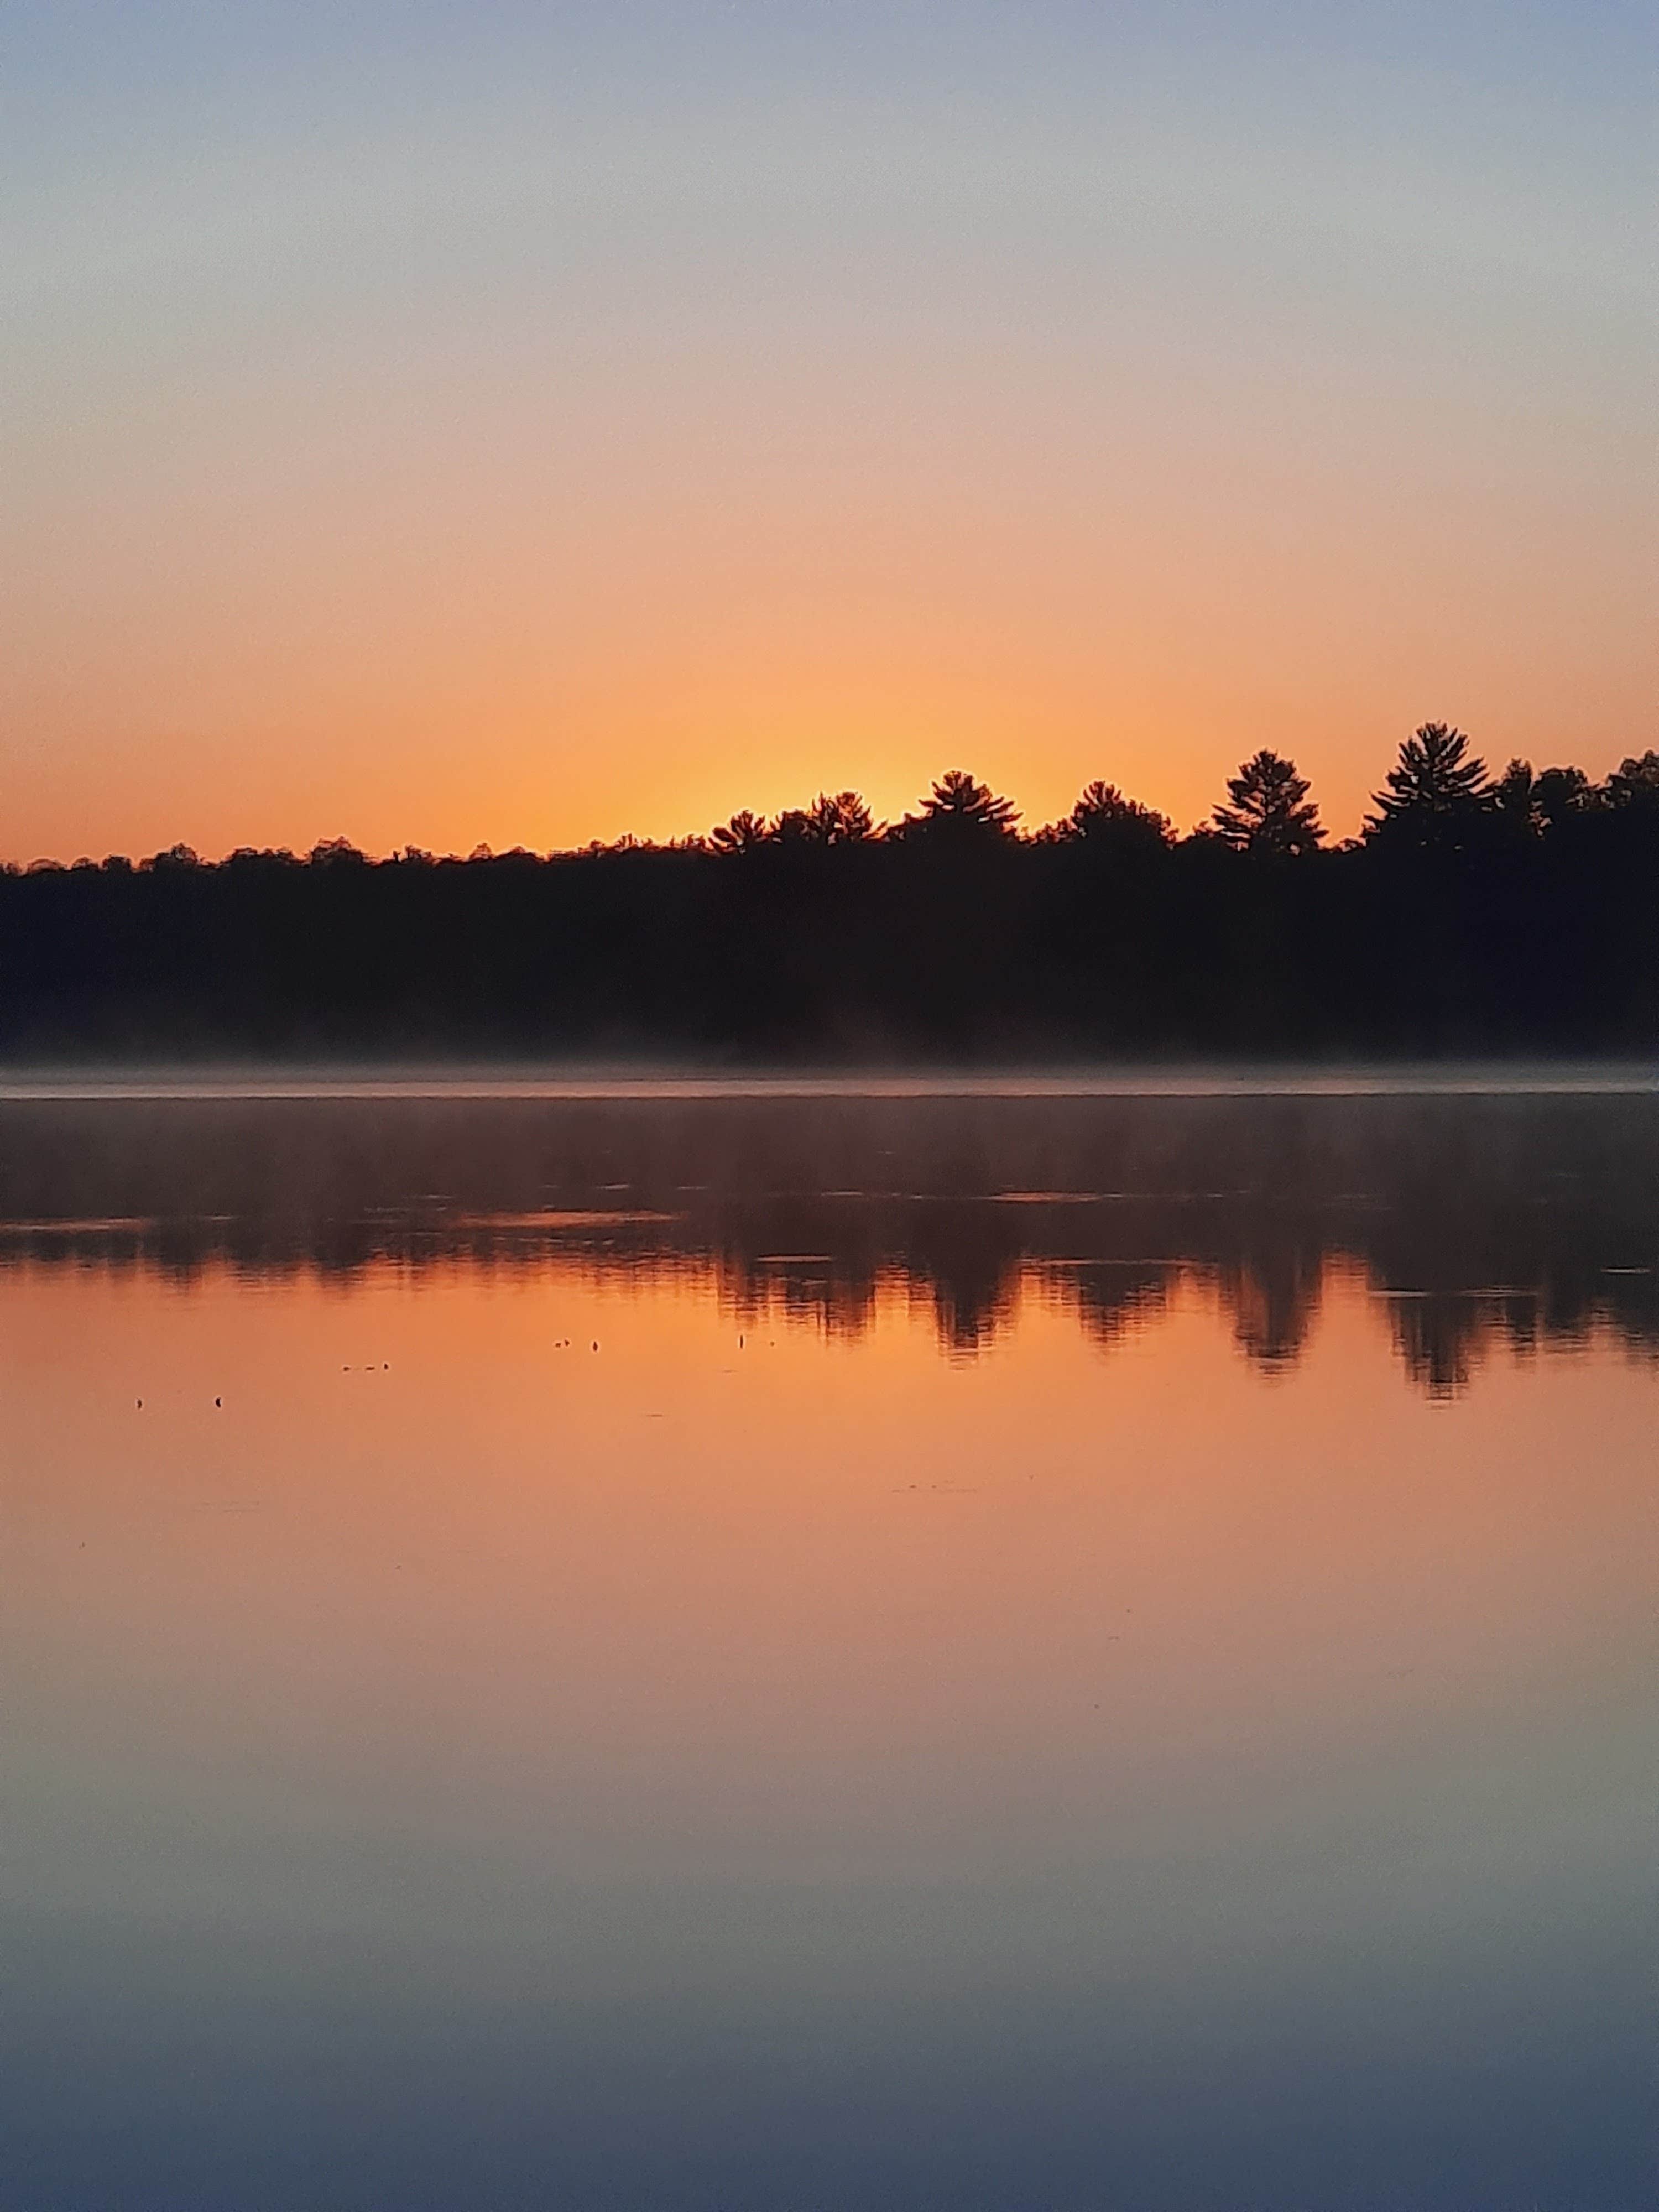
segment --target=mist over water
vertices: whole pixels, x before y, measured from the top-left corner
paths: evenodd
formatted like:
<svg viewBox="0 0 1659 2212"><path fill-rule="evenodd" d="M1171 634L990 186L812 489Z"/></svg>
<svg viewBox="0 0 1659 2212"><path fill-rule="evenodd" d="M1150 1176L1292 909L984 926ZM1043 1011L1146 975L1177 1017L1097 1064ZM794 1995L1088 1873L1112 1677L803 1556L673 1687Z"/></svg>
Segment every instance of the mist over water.
<svg viewBox="0 0 1659 2212"><path fill-rule="evenodd" d="M1408 1374L1437 1393L1456 1389L1491 1350L1570 1349L1601 1336L1644 1358L1659 1353L1659 1086L1634 1074L1595 1090L1585 1075L1318 1079L1261 1090L1243 1079L1150 1077L1110 1088L1073 1079L838 1084L433 1082L234 1086L190 1084L0 1099L0 1266L102 1263L187 1283L210 1268L353 1280L380 1267L417 1274L443 1266L690 1284L738 1317L775 1314L850 1337L872 1328L883 1288L932 1311L941 1346L958 1353L995 1345L1033 1299L1067 1312L1102 1346L1156 1319L1184 1282L1211 1297L1249 1358L1268 1370L1295 1361L1309 1340L1334 1271L1364 1283Z"/></svg>
<svg viewBox="0 0 1659 2212"><path fill-rule="evenodd" d="M1085 2206L1624 2209L1651 2195L1653 1671L1659 1634L1659 1095L1465 1085L1461 1096L1357 1084L1255 1097L799 1085L618 1095L9 1097L0 1101L0 1528L4 1563L0 2199L31 2206Z"/></svg>

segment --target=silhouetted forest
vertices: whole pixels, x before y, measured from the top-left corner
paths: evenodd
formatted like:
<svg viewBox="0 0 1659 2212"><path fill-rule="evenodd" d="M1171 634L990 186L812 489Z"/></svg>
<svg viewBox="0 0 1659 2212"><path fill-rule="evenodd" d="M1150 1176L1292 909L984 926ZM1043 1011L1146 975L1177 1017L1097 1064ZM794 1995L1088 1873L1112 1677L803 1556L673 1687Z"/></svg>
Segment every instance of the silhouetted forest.
<svg viewBox="0 0 1659 2212"><path fill-rule="evenodd" d="M1402 744L1358 837L1333 847L1296 764L1267 750L1242 765L1207 824L1182 838L1159 813L1094 781L1064 819L1025 834L1012 802L961 770L944 775L913 815L878 825L856 793L831 793L770 820L744 811L704 837L453 860L408 849L378 861L336 840L306 855L247 848L209 864L182 846L146 860L39 865L0 874L0 1053L26 1055L447 1054L690 1055L755 1061L1233 1053L1647 1052L1659 1045L1659 751L1630 757L1601 785L1572 767L1489 772L1461 732L1431 722Z"/></svg>
<svg viewBox="0 0 1659 2212"><path fill-rule="evenodd" d="M258 1278L465 1267L712 1282L738 1327L793 1323L854 1337L872 1328L881 1297L896 1295L931 1313L942 1349L964 1358L990 1348L1032 1297L1066 1312L1105 1351L1157 1321L1188 1287L1218 1301L1244 1357L1265 1371L1291 1367L1304 1352L1333 1273L1356 1273L1380 1304L1406 1373L1431 1396L1455 1395L1488 1356L1612 1340L1641 1360L1659 1361L1659 1095L1595 1097L1014 1097L192 1100L0 1102L0 1265L158 1269L182 1285L217 1267Z"/></svg>

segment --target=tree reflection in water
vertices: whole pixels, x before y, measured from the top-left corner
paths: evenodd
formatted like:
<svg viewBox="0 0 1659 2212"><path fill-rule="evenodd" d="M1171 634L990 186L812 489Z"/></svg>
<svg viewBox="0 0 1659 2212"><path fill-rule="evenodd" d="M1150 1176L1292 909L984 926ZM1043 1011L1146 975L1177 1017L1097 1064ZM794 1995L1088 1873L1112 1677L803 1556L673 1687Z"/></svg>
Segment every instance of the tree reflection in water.
<svg viewBox="0 0 1659 2212"><path fill-rule="evenodd" d="M1642 1358L1659 1358L1659 1103L1654 1095L1275 1097L848 1096L803 1096L27 1100L0 1105L0 1263L157 1269L183 1282L215 1266L267 1276L302 1270L344 1278L373 1267L576 1268L710 1285L742 1326L776 1321L854 1339L871 1330L886 1286L930 1312L942 1351L969 1358L992 1349L1029 1297L1066 1310L1104 1351L1158 1319L1183 1281L1210 1290L1228 1316L1242 1356L1267 1374L1292 1367L1305 1344L1332 1269L1358 1271L1377 1298L1407 1376L1432 1397L1456 1395L1495 1349L1520 1357L1610 1336Z"/></svg>

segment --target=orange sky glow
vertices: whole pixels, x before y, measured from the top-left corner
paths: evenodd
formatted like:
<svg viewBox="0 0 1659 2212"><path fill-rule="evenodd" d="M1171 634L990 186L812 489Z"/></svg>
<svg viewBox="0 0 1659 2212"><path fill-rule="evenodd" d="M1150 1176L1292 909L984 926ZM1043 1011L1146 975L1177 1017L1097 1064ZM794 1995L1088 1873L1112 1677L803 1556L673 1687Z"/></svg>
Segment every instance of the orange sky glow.
<svg viewBox="0 0 1659 2212"><path fill-rule="evenodd" d="M964 10L919 41L909 10L647 9L655 39L568 10L507 11L497 33L412 56L389 13L334 46L304 10L297 53L267 54L254 27L197 28L187 61L112 26L108 52L63 26L20 52L18 322L1 451L9 647L0 684L1 859L351 839L366 848L568 848L627 833L662 839L852 785L893 818L953 764L1009 791L1035 826L1100 775L1192 827L1259 745L1294 755L1337 836L1352 832L1399 740L1425 718L1459 722L1489 760L1577 761L1596 775L1654 740L1648 276L1625 213L1647 139L1613 52L1543 56L1448 30L1410 58L1315 38L1230 54L1217 27L1139 43L1071 9Z"/></svg>

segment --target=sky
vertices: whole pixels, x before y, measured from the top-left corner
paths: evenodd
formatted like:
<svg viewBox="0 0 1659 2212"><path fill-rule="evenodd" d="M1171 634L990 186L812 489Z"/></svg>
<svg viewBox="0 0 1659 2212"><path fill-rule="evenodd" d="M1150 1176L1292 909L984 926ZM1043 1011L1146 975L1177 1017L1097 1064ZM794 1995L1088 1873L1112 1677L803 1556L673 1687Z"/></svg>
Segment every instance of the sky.
<svg viewBox="0 0 1659 2212"><path fill-rule="evenodd" d="M1191 824L1259 745L1293 754L1338 833L1352 831L1400 739L1425 718L1456 720L1497 766L1513 753L1605 771L1655 729L1659 19L1644 0L1113 4L1113 0L605 0L605 5L9 0L0 19L0 241L10 307L0 335L0 858L353 839L368 850L570 846L626 832L666 837L852 784L894 816L946 765L969 767L1042 821L1099 775Z"/></svg>

